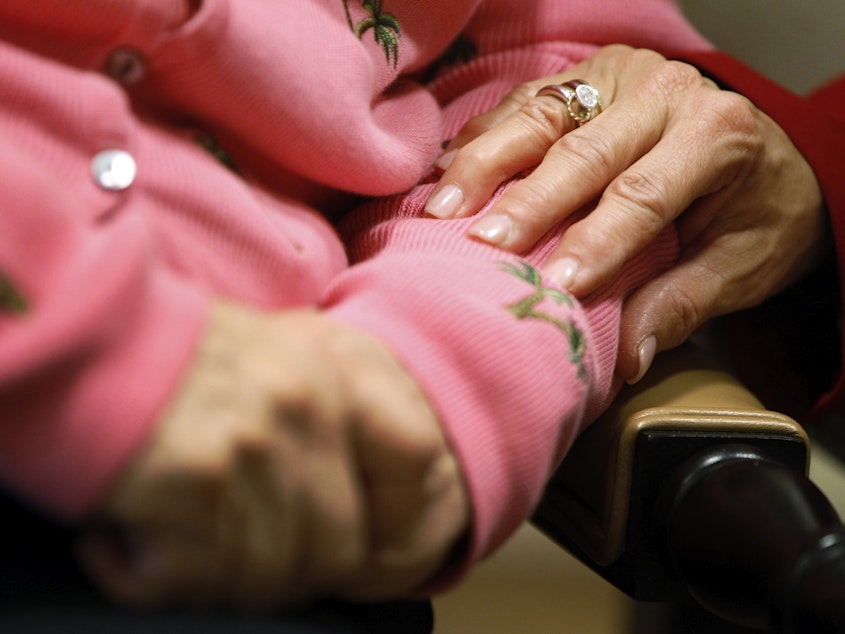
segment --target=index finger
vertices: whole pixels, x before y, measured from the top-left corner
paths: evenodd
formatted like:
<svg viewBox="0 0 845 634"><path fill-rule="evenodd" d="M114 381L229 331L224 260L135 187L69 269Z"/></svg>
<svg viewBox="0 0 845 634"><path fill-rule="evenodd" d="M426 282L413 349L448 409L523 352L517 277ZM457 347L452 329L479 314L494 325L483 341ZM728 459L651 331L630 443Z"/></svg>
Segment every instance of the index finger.
<svg viewBox="0 0 845 634"><path fill-rule="evenodd" d="M489 118L483 118L471 125L493 125L483 133L473 138L454 154L448 154L449 163L432 193L426 206L426 213L441 218L465 217L477 212L488 201L499 185L523 171L538 165L551 147L563 136L576 128L575 122L559 99L551 96L537 96L538 90L550 80L543 83L533 82L520 85L507 99L489 114ZM471 129L461 133L470 136L477 131Z"/></svg>

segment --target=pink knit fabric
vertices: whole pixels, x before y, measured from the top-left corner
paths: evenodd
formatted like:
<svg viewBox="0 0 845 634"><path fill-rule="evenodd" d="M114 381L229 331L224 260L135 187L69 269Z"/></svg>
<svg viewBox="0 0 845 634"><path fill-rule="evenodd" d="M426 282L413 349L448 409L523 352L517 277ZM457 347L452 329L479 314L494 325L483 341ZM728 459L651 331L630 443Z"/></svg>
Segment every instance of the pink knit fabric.
<svg viewBox="0 0 845 634"><path fill-rule="evenodd" d="M432 164L446 140L472 115L492 106L516 83L564 70L604 43L618 41L655 48L707 49L707 45L683 20L671 0L384 0L396 40L353 31L367 15L362 2L338 0L204 0L186 22L188 3L147 0L105 0L79 5L58 0L5 0L0 6L0 200L0 283L15 289L28 303L23 314L0 308L0 476L7 487L59 517L83 516L140 444L179 383L203 325L207 299L217 295L272 309L314 305L383 339L412 371L438 410L470 485L474 519L468 565L493 550L532 511L545 479L578 433L613 395L619 305L626 292L668 264L674 256L674 236L668 232L606 289L580 306L534 274L556 241L555 233L519 259L464 237L468 221L441 221L422 217ZM136 179L125 191L104 191L90 178L90 161L100 151L115 148L130 152L139 167ZM348 192L381 197L348 216L339 235L321 213ZM431 68L461 32L475 45L472 61ZM123 86L112 70L116 52L142 61L143 78Z"/></svg>
<svg viewBox="0 0 845 634"><path fill-rule="evenodd" d="M540 267L560 235L555 233L525 257L506 255L492 247L463 237L470 220L446 221L424 218L422 210L430 186L420 186L410 193L375 204L360 212L349 224L352 258L363 260L337 279L324 303L333 316L375 333L392 347L428 393L459 456L472 498L474 529L465 567L490 553L508 537L533 509L546 481L579 432L605 408L620 384L614 375L621 301L628 291L672 262L677 250L673 231L666 231L643 255L633 260L616 280L583 303L559 301L550 293L535 307L539 317L521 319L508 309L534 295L537 289L511 271L508 265ZM583 338L586 347L580 359L568 334L551 320L568 325ZM540 288L555 291L548 282L539 281ZM375 250L378 259L366 259Z"/></svg>

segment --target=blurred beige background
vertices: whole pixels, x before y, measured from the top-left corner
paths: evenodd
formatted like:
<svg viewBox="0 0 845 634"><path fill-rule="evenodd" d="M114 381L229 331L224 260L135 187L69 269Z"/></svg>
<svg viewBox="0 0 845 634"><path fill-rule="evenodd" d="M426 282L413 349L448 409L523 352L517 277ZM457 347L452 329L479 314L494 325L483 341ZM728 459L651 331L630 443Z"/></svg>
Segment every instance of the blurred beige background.
<svg viewBox="0 0 845 634"><path fill-rule="evenodd" d="M845 72L845 0L680 0L688 16L709 39L720 48L733 54L774 79L798 92L805 92L835 73Z"/></svg>
<svg viewBox="0 0 845 634"><path fill-rule="evenodd" d="M461 587L435 601L436 634L628 634L632 605L630 600L530 527L526 527L500 551L477 569ZM805 92L835 73L845 72L845 0L682 0L690 18L708 38L720 47L797 92ZM845 469L821 451L815 450L811 476L829 495L840 512L845 516Z"/></svg>

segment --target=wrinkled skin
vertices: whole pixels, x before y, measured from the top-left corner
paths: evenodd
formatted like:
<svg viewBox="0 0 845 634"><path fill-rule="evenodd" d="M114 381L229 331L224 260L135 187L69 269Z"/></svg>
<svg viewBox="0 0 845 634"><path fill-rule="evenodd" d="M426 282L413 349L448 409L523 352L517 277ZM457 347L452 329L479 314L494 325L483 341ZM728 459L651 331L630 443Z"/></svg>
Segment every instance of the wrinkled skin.
<svg viewBox="0 0 845 634"><path fill-rule="evenodd" d="M618 371L631 382L640 379L657 351L677 346L712 317L753 306L792 283L811 268L825 241L826 220L821 191L810 166L778 125L742 96L719 88L691 65L666 59L651 51L613 44L565 73L519 85L493 110L470 121L447 148L438 165L445 170L429 201L428 212L440 217L464 217L478 212L499 184L525 169L537 168L509 190L470 228L471 235L517 253L529 247L556 224L596 199L596 209L567 230L544 270L551 278L583 298L607 280L669 224L676 223L682 251L677 266L641 287L624 304ZM535 97L539 88L577 78L588 81L601 93L605 111L578 129L560 101L550 96Z"/></svg>
<svg viewBox="0 0 845 634"><path fill-rule="evenodd" d="M442 568L468 528L468 503L460 471L428 402L411 377L380 342L307 310L271 315L221 303L215 306L192 368L149 440L95 514L79 550L90 573L113 598L136 605L221 604L255 608L274 607L319 597L386 598L407 595ZM516 252L527 248L562 220L597 199L595 210L567 230L545 273L582 298L599 287L668 224L676 223L682 250L677 266L638 289L624 304L618 370L631 381L643 375L656 351L679 344L709 318L758 303L808 271L825 238L825 218L820 189L810 167L778 126L743 97L720 89L689 65L666 60L653 52L612 45L564 74L519 85L497 108L471 121L453 141L439 164L445 170L428 210L439 217L465 217L479 211L499 184L526 169L537 168L513 187L472 226L471 235ZM577 130L559 100L534 96L541 86L579 77L598 88L606 107L602 114Z"/></svg>
<svg viewBox="0 0 845 634"><path fill-rule="evenodd" d="M374 338L333 322L315 312L299 311L270 315L219 303L214 309L190 373L143 451L138 455L99 510L79 547L83 562L108 595L121 602L143 606L174 605L228 605L250 608L270 608L327 596L351 598L387 598L408 594L438 571L467 528L468 507L460 472L425 396L390 352Z"/></svg>

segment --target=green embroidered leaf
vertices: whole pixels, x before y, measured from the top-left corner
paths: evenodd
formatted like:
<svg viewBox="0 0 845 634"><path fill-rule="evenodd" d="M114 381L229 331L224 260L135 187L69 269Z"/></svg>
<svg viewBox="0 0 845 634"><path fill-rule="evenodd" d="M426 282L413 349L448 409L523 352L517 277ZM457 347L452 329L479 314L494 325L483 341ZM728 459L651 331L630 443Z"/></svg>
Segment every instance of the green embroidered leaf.
<svg viewBox="0 0 845 634"><path fill-rule="evenodd" d="M382 27L395 31L397 37L401 37L401 26L399 21L393 14L389 13L384 13L379 16L378 19Z"/></svg>
<svg viewBox="0 0 845 634"><path fill-rule="evenodd" d="M584 355L586 348L586 342L582 331L573 325L571 325L569 336L570 347L572 354L580 360Z"/></svg>
<svg viewBox="0 0 845 634"><path fill-rule="evenodd" d="M500 269L521 279L538 288L541 286L541 277L536 268L524 261L518 263L506 262L500 262Z"/></svg>
<svg viewBox="0 0 845 634"><path fill-rule="evenodd" d="M349 12L348 0L342 0L345 15L348 26L350 30L354 31L354 26L352 22L350 11Z"/></svg>
<svg viewBox="0 0 845 634"><path fill-rule="evenodd" d="M378 25L374 30L376 42L380 41L387 60L389 62L392 54L394 69L398 62L398 41L394 35L388 30Z"/></svg>
<svg viewBox="0 0 845 634"><path fill-rule="evenodd" d="M536 268L525 262L522 262L525 273L525 279L535 287L539 289L542 285L542 278L539 272Z"/></svg>
<svg viewBox="0 0 845 634"><path fill-rule="evenodd" d="M28 309L28 303L24 297L5 276L0 273L0 311L15 314L24 314Z"/></svg>
<svg viewBox="0 0 845 634"><path fill-rule="evenodd" d="M573 307L573 302L569 295L559 290L550 288L545 288L545 295L551 298L555 303L559 304L564 304L569 307Z"/></svg>
<svg viewBox="0 0 845 634"><path fill-rule="evenodd" d="M394 69L398 62L398 47L401 36L401 25L398 19L391 13L382 13L382 0L363 0L361 6L370 15L353 27L352 20L348 5L348 0L343 0L343 4L347 23L358 39L362 39L362 37L369 29L373 29L375 43L380 44L388 63L392 60Z"/></svg>
<svg viewBox="0 0 845 634"><path fill-rule="evenodd" d="M364 33L371 28L374 28L376 24L376 19L371 17L363 20L355 27L354 33L358 39L361 39Z"/></svg>
<svg viewBox="0 0 845 634"><path fill-rule="evenodd" d="M503 261L498 263L500 270L516 277L530 284L533 288L533 292L514 303L505 306L504 308L519 320L531 319L543 321L553 325L566 337L569 349L568 360L578 368L578 379L586 380L587 374L583 358L586 350L586 342L583 334L572 321L566 321L555 316L537 309L543 300L548 297L557 304L572 308L574 304L570 296L556 288L544 287L542 283L542 277L536 268L524 261L517 263Z"/></svg>

